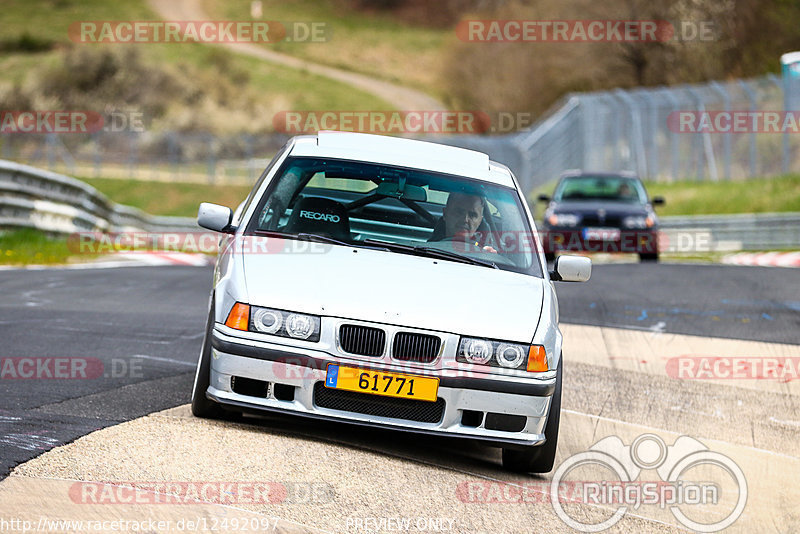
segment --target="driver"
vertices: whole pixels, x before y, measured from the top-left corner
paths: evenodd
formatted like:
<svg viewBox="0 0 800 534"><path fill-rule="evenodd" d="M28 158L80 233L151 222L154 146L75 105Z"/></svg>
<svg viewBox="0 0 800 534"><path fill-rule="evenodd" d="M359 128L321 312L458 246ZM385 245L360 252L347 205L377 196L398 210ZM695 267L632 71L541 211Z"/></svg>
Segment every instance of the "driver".
<svg viewBox="0 0 800 534"><path fill-rule="evenodd" d="M477 247L484 238L476 233L483 220L485 202L481 196L462 192L454 192L449 195L443 211L444 229L445 234L442 238L463 237L465 241L474 241ZM497 253L496 249L488 245L481 248L486 252Z"/></svg>
<svg viewBox="0 0 800 534"><path fill-rule="evenodd" d="M617 193L618 197L625 199L629 199L633 198L633 194L631 189L628 184L623 182L619 187Z"/></svg>

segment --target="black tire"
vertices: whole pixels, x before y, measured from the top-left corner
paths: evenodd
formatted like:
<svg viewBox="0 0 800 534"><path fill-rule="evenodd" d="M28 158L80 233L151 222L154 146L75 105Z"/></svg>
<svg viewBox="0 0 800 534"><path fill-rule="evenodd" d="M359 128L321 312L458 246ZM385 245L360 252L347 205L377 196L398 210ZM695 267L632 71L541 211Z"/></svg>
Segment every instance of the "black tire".
<svg viewBox="0 0 800 534"><path fill-rule="evenodd" d="M659 254L657 253L639 253L640 261L641 262L645 263L643 262L653 263L658 262L659 258Z"/></svg>
<svg viewBox="0 0 800 534"><path fill-rule="evenodd" d="M555 253L545 253L545 255L546 261L551 263L555 261Z"/></svg>
<svg viewBox="0 0 800 534"><path fill-rule="evenodd" d="M560 421L560 416L562 381L563 356L556 377L556 384L545 429L545 444L523 450L503 448L502 453L502 459L503 467L511 471L526 473L549 473L553 468L556 454Z"/></svg>
<svg viewBox="0 0 800 534"><path fill-rule="evenodd" d="M211 340L214 324L214 300L212 299L200 356L198 361L192 393L191 409L194 416L202 418L219 418L223 415L223 411L219 404L212 401L206 397L206 392L209 386L211 359Z"/></svg>

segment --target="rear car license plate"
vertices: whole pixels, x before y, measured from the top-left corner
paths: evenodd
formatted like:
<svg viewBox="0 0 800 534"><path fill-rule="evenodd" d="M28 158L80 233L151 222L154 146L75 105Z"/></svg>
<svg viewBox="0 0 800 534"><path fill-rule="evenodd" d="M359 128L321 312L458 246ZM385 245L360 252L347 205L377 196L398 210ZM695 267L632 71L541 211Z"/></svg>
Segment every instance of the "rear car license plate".
<svg viewBox="0 0 800 534"><path fill-rule="evenodd" d="M328 364L325 385L330 388L400 398L435 402L437 398L439 379L437 378L416 376L355 368L333 364Z"/></svg>
<svg viewBox="0 0 800 534"><path fill-rule="evenodd" d="M621 232L620 229L610 228L583 228L583 236L585 240L594 241L616 241L620 239Z"/></svg>

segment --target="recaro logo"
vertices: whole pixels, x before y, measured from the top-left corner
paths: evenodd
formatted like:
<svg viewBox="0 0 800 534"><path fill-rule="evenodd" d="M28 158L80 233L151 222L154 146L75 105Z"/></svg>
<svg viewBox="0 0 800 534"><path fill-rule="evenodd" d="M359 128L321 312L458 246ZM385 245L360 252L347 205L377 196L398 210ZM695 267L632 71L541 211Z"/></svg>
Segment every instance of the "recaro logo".
<svg viewBox="0 0 800 534"><path fill-rule="evenodd" d="M317 212L313 212L302 210L300 212L300 217L305 218L316 220L322 220L330 222L337 223L340 221L340 216L332 214L325 214Z"/></svg>

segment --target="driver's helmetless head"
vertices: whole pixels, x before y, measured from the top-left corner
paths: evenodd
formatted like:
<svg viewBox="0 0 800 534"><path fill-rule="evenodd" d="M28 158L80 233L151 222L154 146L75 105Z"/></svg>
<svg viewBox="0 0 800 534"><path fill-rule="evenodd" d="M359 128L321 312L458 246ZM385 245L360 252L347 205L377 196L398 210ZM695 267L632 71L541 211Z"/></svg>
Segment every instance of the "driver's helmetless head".
<svg viewBox="0 0 800 534"><path fill-rule="evenodd" d="M483 219L483 212L484 208L482 199L479 196L456 192L450 194L443 212L447 237L462 234L473 235Z"/></svg>

